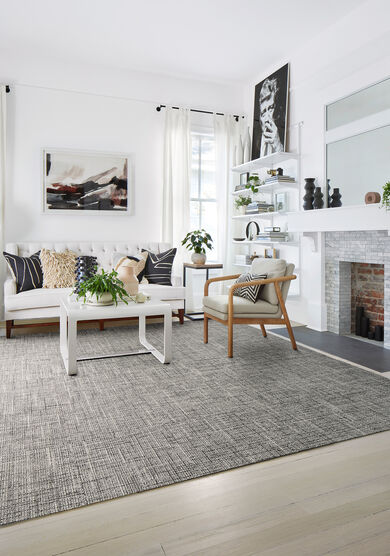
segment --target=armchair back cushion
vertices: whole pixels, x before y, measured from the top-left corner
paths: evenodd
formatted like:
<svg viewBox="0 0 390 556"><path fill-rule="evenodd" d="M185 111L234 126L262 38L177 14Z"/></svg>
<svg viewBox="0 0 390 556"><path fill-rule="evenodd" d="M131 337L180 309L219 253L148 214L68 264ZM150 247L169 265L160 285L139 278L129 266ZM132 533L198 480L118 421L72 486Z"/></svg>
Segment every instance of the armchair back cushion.
<svg viewBox="0 0 390 556"><path fill-rule="evenodd" d="M267 274L267 278L275 278L285 276L287 267L286 261L282 259L275 259L257 258L253 260L251 268L251 273L256 274ZM276 293L274 284L266 284L261 290L259 298L274 305L278 305L278 299Z"/></svg>

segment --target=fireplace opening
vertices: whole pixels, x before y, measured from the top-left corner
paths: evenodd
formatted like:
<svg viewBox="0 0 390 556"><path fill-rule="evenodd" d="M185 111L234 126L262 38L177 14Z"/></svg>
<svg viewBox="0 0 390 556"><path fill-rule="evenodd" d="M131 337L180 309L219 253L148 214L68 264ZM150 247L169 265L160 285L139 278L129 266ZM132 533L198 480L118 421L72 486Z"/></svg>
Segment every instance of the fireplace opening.
<svg viewBox="0 0 390 556"><path fill-rule="evenodd" d="M384 337L384 264L358 263L351 263L351 333L361 337L379 341L383 341Z"/></svg>

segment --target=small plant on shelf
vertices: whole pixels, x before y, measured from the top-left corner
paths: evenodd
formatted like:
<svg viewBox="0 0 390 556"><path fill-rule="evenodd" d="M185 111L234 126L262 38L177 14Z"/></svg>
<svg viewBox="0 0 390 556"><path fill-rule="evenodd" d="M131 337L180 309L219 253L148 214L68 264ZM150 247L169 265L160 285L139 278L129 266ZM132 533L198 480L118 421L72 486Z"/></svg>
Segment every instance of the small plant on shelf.
<svg viewBox="0 0 390 556"><path fill-rule="evenodd" d="M117 278L118 274L114 269L109 274L102 269L101 272L96 274L82 282L78 286L78 291L74 291L77 295L77 299L83 298L84 303L94 304L97 305L102 304L106 305L114 303L117 305L120 299L127 304L127 300L125 298L129 296L123 286L123 282Z"/></svg>
<svg viewBox="0 0 390 556"><path fill-rule="evenodd" d="M383 186L382 203L382 207L384 207L387 209L385 210L390 210L390 181L389 181Z"/></svg>
<svg viewBox="0 0 390 556"><path fill-rule="evenodd" d="M238 212L242 214L245 214L245 208L251 203L251 199L249 196L239 195L235 200L235 206Z"/></svg>
<svg viewBox="0 0 390 556"><path fill-rule="evenodd" d="M246 185L245 184L246 189L250 189L254 193L258 193L259 189L260 186L264 184L264 181L260 180L260 179L257 175L253 175L248 178L248 181Z"/></svg>
<svg viewBox="0 0 390 556"><path fill-rule="evenodd" d="M194 251L191 257L192 262L195 264L204 264L206 260L206 248L213 249L213 241L210 234L209 234L203 229L199 230L196 230L188 233L182 241L182 245L186 247L190 251Z"/></svg>

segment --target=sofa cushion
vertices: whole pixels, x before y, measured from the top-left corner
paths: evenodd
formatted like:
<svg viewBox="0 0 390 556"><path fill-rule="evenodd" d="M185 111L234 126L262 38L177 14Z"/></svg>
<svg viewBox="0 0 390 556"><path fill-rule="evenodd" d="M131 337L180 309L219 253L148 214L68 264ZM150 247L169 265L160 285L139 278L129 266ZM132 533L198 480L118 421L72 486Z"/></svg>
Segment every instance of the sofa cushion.
<svg viewBox="0 0 390 556"><path fill-rule="evenodd" d="M127 266L134 267L134 271L140 284L144 279L146 283L147 281L145 277L145 264L148 257L148 252L144 250L139 257L135 257L128 255L124 255L116 254L113 258L115 272L122 266Z"/></svg>
<svg viewBox="0 0 390 556"><path fill-rule="evenodd" d="M3 253L11 273L15 280L17 293L32 290L38 288L42 288L43 282L43 275L40 258L40 253L39 251L30 256L23 257L11 254L4 251Z"/></svg>
<svg viewBox="0 0 390 556"><path fill-rule="evenodd" d="M277 259L255 258L252 263L251 272L258 274L267 274L268 279L285 276L287 267L285 259ZM274 284L266 284L260 292L260 298L265 301L274 305L278 305L279 302L276 293Z"/></svg>
<svg viewBox="0 0 390 556"><path fill-rule="evenodd" d="M5 307L6 311L12 311L48 307L55 307L59 306L61 297L68 295L72 292L72 288L40 288L5 297Z"/></svg>
<svg viewBox="0 0 390 556"><path fill-rule="evenodd" d="M239 297L233 296L233 305L234 315L239 316L242 314L248 314L254 317L258 314L267 314L272 316L278 312L279 308L276 306L261 299L254 303L252 301ZM203 306L206 313L208 308L209 308L220 313L228 315L228 295L224 294L216 294L218 295L207 296L203 298Z"/></svg>
<svg viewBox="0 0 390 556"><path fill-rule="evenodd" d="M251 286L246 286L245 283L251 281L265 279L267 278L267 274L263 274L261 275L249 273L244 273L239 276L235 282L235 284L242 283L243 286L234 290L233 295L246 299L254 303L260 298L260 293L264 285L259 284Z"/></svg>
<svg viewBox="0 0 390 556"><path fill-rule="evenodd" d="M72 291L72 288L41 288L19 293L19 294L10 295L5 298L5 308L7 312L20 310L49 307L55 307L59 306L61 297L69 295ZM185 296L185 288L180 286L176 287L171 287L152 284L141 284L139 290L155 299L164 300L183 300Z"/></svg>
<svg viewBox="0 0 390 556"><path fill-rule="evenodd" d="M40 257L43 271L43 288L64 288L74 286L76 279L76 262L77 254L69 250L65 250L64 252L57 252L43 248L40 253Z"/></svg>
<svg viewBox="0 0 390 556"><path fill-rule="evenodd" d="M172 266L177 250L175 247L162 253L153 253L149 251L145 267L145 276L149 283L171 286L172 285L171 280Z"/></svg>

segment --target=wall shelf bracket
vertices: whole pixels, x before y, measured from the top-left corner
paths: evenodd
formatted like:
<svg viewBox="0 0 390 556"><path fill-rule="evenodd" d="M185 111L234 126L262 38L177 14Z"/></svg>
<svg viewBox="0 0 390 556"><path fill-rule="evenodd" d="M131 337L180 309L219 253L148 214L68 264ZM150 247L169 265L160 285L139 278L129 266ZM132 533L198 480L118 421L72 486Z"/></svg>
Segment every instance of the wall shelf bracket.
<svg viewBox="0 0 390 556"><path fill-rule="evenodd" d="M308 238L310 241L311 246L311 250L312 252L316 252L318 251L319 239L319 232L302 232L303 239L304 238Z"/></svg>

